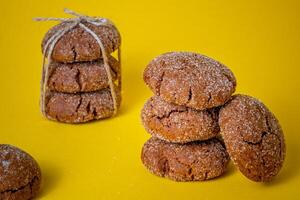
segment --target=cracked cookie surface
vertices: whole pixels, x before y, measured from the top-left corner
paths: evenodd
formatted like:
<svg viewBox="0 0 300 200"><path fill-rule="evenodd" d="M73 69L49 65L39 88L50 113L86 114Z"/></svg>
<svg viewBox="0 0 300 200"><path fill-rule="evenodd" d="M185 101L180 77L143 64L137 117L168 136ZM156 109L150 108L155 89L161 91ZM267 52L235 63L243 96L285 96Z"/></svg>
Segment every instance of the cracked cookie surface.
<svg viewBox="0 0 300 200"><path fill-rule="evenodd" d="M16 147L9 145L4 144L0 144L0 200L8 200L12 199L19 200L26 200L31 199L36 195L40 188L41 180L41 172L39 167L37 163L30 155Z"/></svg>
<svg viewBox="0 0 300 200"><path fill-rule="evenodd" d="M224 65L212 59L202 55L190 52L169 52L161 55L155 58L149 63L144 72L144 81L157 96L161 96L165 100L169 102L201 110L222 105L230 99L231 95L235 90L236 84L236 80L232 72Z"/></svg>
<svg viewBox="0 0 300 200"><path fill-rule="evenodd" d="M230 156L234 163L246 177L254 181L268 181L278 174L283 164L285 153L285 144L282 130L276 118L265 105L255 98L245 95L234 95L230 101L220 110L219 119L219 123L225 144Z"/></svg>
<svg viewBox="0 0 300 200"><path fill-rule="evenodd" d="M70 63L74 62L91 61L96 60L102 57L100 48L98 44L92 35L84 30L84 29L77 25L77 26L68 32L60 38L54 47L52 54L52 60L59 62ZM88 23L82 23L97 34L96 35L101 39L108 55L114 51L117 50L120 45L121 39L118 31L115 27L111 25L103 26L98 26ZM62 22L49 30L46 34L43 40L42 45L42 50L50 38L56 33L61 30L66 26L70 25L70 22Z"/></svg>
<svg viewBox="0 0 300 200"><path fill-rule="evenodd" d="M149 171L158 176L165 177L177 181L202 181L214 178L222 175L225 171L229 161L229 157L223 145L217 139L213 139L205 141L192 142L184 144L169 143L154 137L152 137L143 146L141 158L144 165Z"/></svg>
<svg viewBox="0 0 300 200"><path fill-rule="evenodd" d="M83 93L72 94L62 93L51 93L47 102L46 107L46 114L49 119L55 120L68 123L80 123L89 121L99 119L110 117L113 115L114 109L112 97L109 89L104 89L95 92ZM116 88L117 103L117 107L119 107L121 99L120 92L118 88Z"/></svg>
<svg viewBox="0 0 300 200"><path fill-rule="evenodd" d="M90 92L102 89L109 87L107 74L102 60L99 61L91 62L64 63L52 62L49 65L50 75L48 81L48 86L51 91L70 93L83 92ZM113 80L116 80L119 73L119 63L116 59L109 55L109 64L111 68L111 72Z"/></svg>
<svg viewBox="0 0 300 200"><path fill-rule="evenodd" d="M201 111L190 108L169 103L165 101L159 96L153 96L145 104L141 114L142 121L147 131L152 135L159 138L170 142L183 143L199 140L206 140L215 137L219 133L218 118L218 109L214 108L213 109L201 110Z"/></svg>

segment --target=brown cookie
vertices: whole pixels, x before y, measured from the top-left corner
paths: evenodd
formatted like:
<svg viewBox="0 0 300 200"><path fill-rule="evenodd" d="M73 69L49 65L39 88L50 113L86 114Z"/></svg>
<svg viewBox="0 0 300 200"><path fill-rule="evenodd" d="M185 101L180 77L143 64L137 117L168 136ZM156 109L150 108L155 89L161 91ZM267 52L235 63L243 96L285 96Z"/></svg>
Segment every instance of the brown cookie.
<svg viewBox="0 0 300 200"><path fill-rule="evenodd" d="M102 60L95 62L86 62L68 63L70 64L64 63L52 62L48 65L51 73L48 80L48 86L51 91L63 92L67 93L86 92L90 92L110 87L109 86L108 79L104 65ZM113 80L116 80L119 73L119 62L111 56L109 58L109 63L111 68L111 72Z"/></svg>
<svg viewBox="0 0 300 200"><path fill-rule="evenodd" d="M285 155L285 144L282 130L276 118L263 103L252 97L244 95L236 95L220 110L219 121L221 131L226 147L233 162L246 177L254 181L268 181L278 173L282 167Z"/></svg>
<svg viewBox="0 0 300 200"><path fill-rule="evenodd" d="M59 62L70 63L74 62L91 61L99 59L101 56L101 52L100 48L98 44L92 35L79 26L77 26L71 30L61 37L55 45L52 54L52 60ZM101 40L108 54L109 54L116 50L120 45L121 39L118 30L112 25L102 26L98 26L88 23L82 23L96 33L96 34ZM65 27L69 25L70 22L64 22L55 26L48 31L45 36L42 43L42 51L50 38L56 33L61 30Z"/></svg>
<svg viewBox="0 0 300 200"><path fill-rule="evenodd" d="M112 116L114 112L113 100L112 99L111 94L109 89L104 89L96 92L86 93L71 94L61 93L52 93L46 105L46 115L49 119L56 120L61 122L70 123L80 123L98 119L106 118ZM117 106L119 107L121 99L120 97L120 93L118 89L116 89L117 97Z"/></svg>
<svg viewBox="0 0 300 200"><path fill-rule="evenodd" d="M183 106L168 103L158 96L152 96L146 103L142 111L142 121L147 131L152 135L161 139L171 142L180 143L184 143L192 141L201 140L206 140L215 137L219 133L218 118L218 109L197 110Z"/></svg>
<svg viewBox="0 0 300 200"><path fill-rule="evenodd" d="M223 104L230 99L231 95L235 90L236 84L236 80L232 72L222 64L210 58L199 54L188 52L172 52L170 53L162 54L151 61L146 68L144 72L144 81L156 95L160 96L165 100L169 102L201 110L218 106Z"/></svg>
<svg viewBox="0 0 300 200"><path fill-rule="evenodd" d="M30 155L23 151L13 146L4 144L0 144L0 200L11 200L9 199L17 200L26 200L31 199L36 195L40 188L41 182L41 172L39 167L36 161Z"/></svg>
<svg viewBox="0 0 300 200"><path fill-rule="evenodd" d="M217 139L213 139L201 142L194 142L183 144L169 143L154 137L153 137L144 144L141 157L143 163L149 171L158 176L165 177L177 181L201 181L217 177L223 174L229 161L229 157L225 149Z"/></svg>

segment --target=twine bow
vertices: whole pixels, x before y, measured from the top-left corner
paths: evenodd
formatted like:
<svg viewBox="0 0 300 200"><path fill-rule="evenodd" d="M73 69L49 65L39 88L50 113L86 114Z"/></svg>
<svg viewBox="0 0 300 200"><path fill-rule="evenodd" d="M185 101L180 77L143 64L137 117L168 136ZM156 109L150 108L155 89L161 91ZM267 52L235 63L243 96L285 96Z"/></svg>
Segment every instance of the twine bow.
<svg viewBox="0 0 300 200"><path fill-rule="evenodd" d="M90 17L85 15L80 14L68 9L64 9L65 13L75 16L74 18L57 18L53 17L43 18L34 18L35 21L56 21L65 22L66 25L61 29L59 30L49 38L44 46L43 51L43 75L41 85L41 108L42 112L46 117L46 113L45 111L46 107L45 103L46 99L46 92L49 75L49 64L51 60L52 53L56 44L59 40L61 38L68 32L74 28L78 25L91 35L96 41L100 48L102 54L104 66L108 79L109 86L113 102L114 111L113 114L115 115L118 110L116 93L114 85L113 80L108 62L108 58L106 50L102 41L97 35L97 34L85 25L83 23L88 23L97 26L114 26L114 24L109 20L105 18L94 17ZM120 47L118 49L118 59L121 70L121 59L120 61L121 56ZM121 79L120 75L116 75L118 76L118 87L121 88ZM47 57L48 63L45 65Z"/></svg>

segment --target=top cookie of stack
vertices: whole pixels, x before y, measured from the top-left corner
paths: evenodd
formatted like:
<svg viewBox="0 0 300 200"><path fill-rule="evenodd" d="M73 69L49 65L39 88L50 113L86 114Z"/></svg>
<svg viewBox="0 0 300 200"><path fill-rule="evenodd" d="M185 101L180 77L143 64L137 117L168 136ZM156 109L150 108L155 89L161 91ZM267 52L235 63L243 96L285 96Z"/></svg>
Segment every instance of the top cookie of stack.
<svg viewBox="0 0 300 200"><path fill-rule="evenodd" d="M58 62L65 63L71 63L78 62L91 61L98 60L102 58L102 53L100 48L94 37L89 33L78 25L71 30L63 35L56 43L52 52L51 60ZM96 34L102 42L107 54L109 54L113 52L119 48L121 42L120 35L118 31L114 26L109 24L104 26L97 26L93 24L85 22L81 22ZM45 51L44 50L47 43L50 42L49 40L52 36L65 28L71 24L68 22L64 22L55 26L48 31L45 36L42 42L42 48L43 52L47 55L49 48Z"/></svg>
<svg viewBox="0 0 300 200"><path fill-rule="evenodd" d="M145 70L144 73L144 81L156 95L160 96L167 102L192 108L199 110L202 110L222 105L230 99L231 95L235 90L236 84L236 80L232 72L224 65L210 58L199 54L187 52L174 52L161 55L152 60Z"/></svg>
<svg viewBox="0 0 300 200"><path fill-rule="evenodd" d="M46 81L46 91L42 91L46 96L44 104L45 107L44 112L47 118L63 122L72 123L77 123L109 117L113 115L115 110L115 106L112 98L108 75L104 65L103 54L102 50L95 37L98 37L103 45L110 69L111 78L114 83L114 91L116 95L116 107L120 106L120 87L118 87L120 79L120 63L110 54L119 48L121 41L120 35L114 24L97 25L84 21L79 22L96 34L94 36L78 24L60 37L54 45L52 50L49 44L53 44L53 39L55 35L63 31L69 26L71 22L63 22L50 29L46 34L42 42L42 51L46 57L51 50L50 60L48 66L48 74L43 69L43 78L42 82Z"/></svg>

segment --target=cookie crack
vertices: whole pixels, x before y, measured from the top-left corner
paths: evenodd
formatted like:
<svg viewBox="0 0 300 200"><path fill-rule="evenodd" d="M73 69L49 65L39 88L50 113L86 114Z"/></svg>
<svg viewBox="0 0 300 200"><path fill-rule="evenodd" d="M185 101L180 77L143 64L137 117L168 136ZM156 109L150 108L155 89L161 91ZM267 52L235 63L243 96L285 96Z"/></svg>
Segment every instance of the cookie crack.
<svg viewBox="0 0 300 200"><path fill-rule="evenodd" d="M162 83L164 79L165 73L166 72L163 72L158 81L158 84L156 88L158 95L159 96L161 92Z"/></svg>
<svg viewBox="0 0 300 200"><path fill-rule="evenodd" d="M72 46L71 50L72 50L73 55L73 59L75 62L77 57L77 53L75 47L76 46Z"/></svg>
<svg viewBox="0 0 300 200"><path fill-rule="evenodd" d="M75 110L75 113L78 113L78 111L82 103L82 96L80 96L79 104L77 106Z"/></svg>
<svg viewBox="0 0 300 200"><path fill-rule="evenodd" d="M56 91L57 90L56 86L56 82L54 81L50 82L50 77L49 79L48 83L49 81L48 85L51 86L52 84L52 89L53 87ZM51 85L49 84L52 83Z"/></svg>
<svg viewBox="0 0 300 200"><path fill-rule="evenodd" d="M280 140L279 136L272 131L272 128L269 122L269 118L267 114L265 114L260 106L258 106L258 108L260 111L264 116L267 129L266 133L267 132L269 134L274 135L280 142Z"/></svg>
<svg viewBox="0 0 300 200"><path fill-rule="evenodd" d="M191 101L193 96L192 88L190 85L189 89L189 93L187 101L187 104Z"/></svg>
<svg viewBox="0 0 300 200"><path fill-rule="evenodd" d="M261 133L261 137L259 141L255 142L248 141L244 139L243 138L243 142L247 143L249 145L260 145L262 143L263 139L265 136L266 134L267 136L268 132L264 131Z"/></svg>
<svg viewBox="0 0 300 200"><path fill-rule="evenodd" d="M97 117L97 113L96 108L94 108L92 114L93 114L93 118L96 118Z"/></svg>
<svg viewBox="0 0 300 200"><path fill-rule="evenodd" d="M77 73L76 71L75 79L79 87L80 92L82 89L82 85L80 81L80 75L81 73L79 69L77 67Z"/></svg>
<svg viewBox="0 0 300 200"><path fill-rule="evenodd" d="M19 191L24 189L29 186L30 187L31 195L32 193L32 188L35 181L38 180L38 176L34 176L31 181L30 181L25 185L15 189L8 189L0 192L0 194L9 193L15 193Z"/></svg>
<svg viewBox="0 0 300 200"><path fill-rule="evenodd" d="M210 105L212 98L211 92L208 93L207 105Z"/></svg>
<svg viewBox="0 0 300 200"><path fill-rule="evenodd" d="M264 137L268 134L276 135L272 133L272 130L270 125L269 122L267 115L264 113L260 106L257 106L257 107L260 112L264 117L267 129L267 130L261 132L260 140L256 142L253 142L245 140L241 134L241 136L243 140L243 142L244 142L250 145L261 145L262 142Z"/></svg>
<svg viewBox="0 0 300 200"><path fill-rule="evenodd" d="M162 116L153 116L160 120L167 118L168 118L172 115L170 114L176 113L180 113L188 111L186 109L184 110L172 110L166 114L165 114Z"/></svg>
<svg viewBox="0 0 300 200"><path fill-rule="evenodd" d="M88 113L90 113L90 107L91 101L89 101L86 107L87 114Z"/></svg>
<svg viewBox="0 0 300 200"><path fill-rule="evenodd" d="M267 116L265 116L266 125L269 133L272 133L272 129L269 123L269 120Z"/></svg>
<svg viewBox="0 0 300 200"><path fill-rule="evenodd" d="M210 172L206 171L204 173L204 180L207 180L208 177L208 173Z"/></svg>

